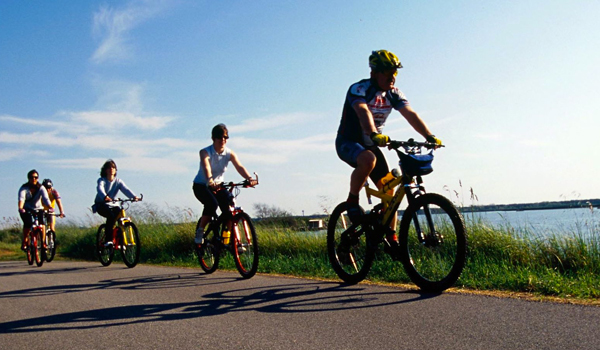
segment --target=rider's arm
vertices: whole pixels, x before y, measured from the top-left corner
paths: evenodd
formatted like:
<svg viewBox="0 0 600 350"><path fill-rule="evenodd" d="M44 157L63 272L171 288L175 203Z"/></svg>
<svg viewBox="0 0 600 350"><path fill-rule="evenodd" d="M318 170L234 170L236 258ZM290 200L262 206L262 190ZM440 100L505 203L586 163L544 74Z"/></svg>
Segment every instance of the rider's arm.
<svg viewBox="0 0 600 350"><path fill-rule="evenodd" d="M108 202L112 201L112 197L111 199L106 192L105 188L105 184L107 180L102 177L98 179L97 186L97 197L96 202L102 201L104 202Z"/></svg>
<svg viewBox="0 0 600 350"><path fill-rule="evenodd" d="M60 198L56 198L56 202L60 211L60 216L63 217L65 216L64 211L61 200Z"/></svg>
<svg viewBox="0 0 600 350"><path fill-rule="evenodd" d="M203 149L199 152L202 165L202 168L204 172L204 174L207 180L207 186L211 187L214 186L214 181L212 175L212 169L210 163L210 157L207 151Z"/></svg>
<svg viewBox="0 0 600 350"><path fill-rule="evenodd" d="M232 150L231 152L231 157L230 159L237 171L243 178L249 181L251 186L257 185L256 184L256 180L253 179L251 175L246 168L242 165L237 156Z"/></svg>
<svg viewBox="0 0 600 350"><path fill-rule="evenodd" d="M122 193L130 199L139 199L134 193L134 192L127 187L127 186L122 180L118 179L117 178L118 183L117 186Z"/></svg>
<svg viewBox="0 0 600 350"><path fill-rule="evenodd" d="M40 190L42 202L46 205L46 207L50 208L49 211L52 212L52 203L49 198L46 188L43 186L41 186L39 192Z"/></svg>
<svg viewBox="0 0 600 350"><path fill-rule="evenodd" d="M26 190L25 190L22 188L20 188L18 196L18 208L19 212L23 212L24 211L24 207L26 196Z"/></svg>
<svg viewBox="0 0 600 350"><path fill-rule="evenodd" d="M367 135L371 135L374 132L378 132L378 130L376 129L372 114L368 107L366 103L361 101L356 101L352 106L356 113L358 117L361 126L363 130Z"/></svg>
<svg viewBox="0 0 600 350"><path fill-rule="evenodd" d="M416 131L420 134L425 138L432 134L432 133L424 122L417 113L417 112L412 109L410 104L399 109L399 111L408 122L414 129Z"/></svg>

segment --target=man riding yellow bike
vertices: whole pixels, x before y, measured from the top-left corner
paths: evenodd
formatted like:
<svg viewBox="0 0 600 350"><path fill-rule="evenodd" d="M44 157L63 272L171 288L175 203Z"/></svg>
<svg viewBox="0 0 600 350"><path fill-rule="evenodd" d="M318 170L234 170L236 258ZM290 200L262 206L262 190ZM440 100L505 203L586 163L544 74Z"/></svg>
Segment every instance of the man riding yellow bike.
<svg viewBox="0 0 600 350"><path fill-rule="evenodd" d="M370 78L362 80L351 85L346 96L341 120L336 140L336 150L339 158L354 168L351 176L349 193L347 201L348 207L348 214L353 221L360 220L361 213L359 205L359 191L369 176L378 188L382 187L381 179L390 171L385 158L379 147L385 147L389 140L387 135L382 134L382 130L388 117L393 109L398 110L411 126L429 142L441 145L441 141L434 136L420 116L414 111L403 93L395 86L397 71L402 66L397 56L386 50L373 51L369 57L369 65L371 69ZM389 244L397 244L395 233L396 219L391 222L391 229L387 236Z"/></svg>

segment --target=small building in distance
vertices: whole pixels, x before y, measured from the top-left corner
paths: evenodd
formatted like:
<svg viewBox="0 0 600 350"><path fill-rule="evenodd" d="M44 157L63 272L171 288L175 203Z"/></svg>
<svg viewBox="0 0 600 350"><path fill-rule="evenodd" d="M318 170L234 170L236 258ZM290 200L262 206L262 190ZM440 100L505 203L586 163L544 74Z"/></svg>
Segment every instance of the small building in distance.
<svg viewBox="0 0 600 350"><path fill-rule="evenodd" d="M311 230L320 230L324 229L323 219L312 219L308 221L308 229Z"/></svg>

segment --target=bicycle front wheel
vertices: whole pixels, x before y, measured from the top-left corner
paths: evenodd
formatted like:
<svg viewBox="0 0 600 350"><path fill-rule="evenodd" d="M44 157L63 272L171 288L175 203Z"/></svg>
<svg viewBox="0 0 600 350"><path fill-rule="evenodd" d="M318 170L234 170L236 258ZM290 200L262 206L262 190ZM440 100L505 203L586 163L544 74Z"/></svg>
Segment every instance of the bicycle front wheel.
<svg viewBox="0 0 600 350"><path fill-rule="evenodd" d="M196 250L199 262L201 267L205 273L210 274L214 272L218 268L220 257L220 246L218 225L211 221L206 227L204 234L204 242L201 246L196 245ZM201 224L199 219L197 227Z"/></svg>
<svg viewBox="0 0 600 350"><path fill-rule="evenodd" d="M103 266L109 266L112 262L114 254L114 249L113 245L106 245L107 241L106 236L106 224L102 224L99 228L97 232L96 243L96 251L99 260Z"/></svg>
<svg viewBox="0 0 600 350"><path fill-rule="evenodd" d="M34 232L33 238L35 250L34 252L35 260L37 266L40 267L42 266L45 260L45 255L44 257L45 251L43 245L43 232L40 230L36 230L36 232Z"/></svg>
<svg viewBox="0 0 600 350"><path fill-rule="evenodd" d="M233 218L233 236L234 241L233 250L236 267L241 276L246 279L253 277L257 271L258 267L259 257L257 236L254 227L248 214L244 213L240 213Z"/></svg>
<svg viewBox="0 0 600 350"><path fill-rule="evenodd" d="M124 262L127 267L132 268L138 264L140 257L141 245L138 230L134 223L130 222L126 222L122 229L119 230L122 235L121 238L121 254Z"/></svg>
<svg viewBox="0 0 600 350"><path fill-rule="evenodd" d="M402 217L400 228L400 245L402 260L407 273L412 281L425 292L440 292L454 285L463 270L466 258L466 236L463 218L454 205L446 198L437 194L429 193L417 197L407 208Z"/></svg>
<svg viewBox="0 0 600 350"><path fill-rule="evenodd" d="M33 265L35 252L34 254L35 248L33 234L30 233L29 236L29 241L27 242L26 251L27 261L29 265Z"/></svg>
<svg viewBox="0 0 600 350"><path fill-rule="evenodd" d="M55 240L56 236L54 231L50 229L46 233L46 246L47 246L45 251L46 257L46 262L50 262L54 259L56 251L56 244Z"/></svg>
<svg viewBox="0 0 600 350"><path fill-rule="evenodd" d="M346 213L347 209L347 205L344 201L336 207L329 219L327 234L327 246L328 256L333 269L340 278L345 282L349 284L355 284L363 280L368 273L372 265L374 257L374 250L369 247L367 243L367 235L365 230L362 225L353 224Z"/></svg>

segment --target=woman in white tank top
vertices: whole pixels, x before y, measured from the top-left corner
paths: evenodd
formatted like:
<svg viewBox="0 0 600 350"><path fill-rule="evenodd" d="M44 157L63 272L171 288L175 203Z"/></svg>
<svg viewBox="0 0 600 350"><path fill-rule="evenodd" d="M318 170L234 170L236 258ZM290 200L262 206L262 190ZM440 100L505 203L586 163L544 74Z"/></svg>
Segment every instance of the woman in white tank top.
<svg viewBox="0 0 600 350"><path fill-rule="evenodd" d="M253 178L247 170L241 163L235 153L225 146L229 137L227 127L223 124L219 124L212 128L211 136L213 141L212 145L202 149L199 153L200 157L200 163L199 170L193 182L193 190L196 197L204 206L199 227L196 233L195 244L203 244L204 229L213 215L216 215L217 206L220 207L222 212L226 214L229 212L228 208L231 194L227 191L222 191L214 192L220 183L224 182L224 174L227 168L227 165L231 162L239 174L245 179L249 181L251 186L257 185L257 181Z"/></svg>

